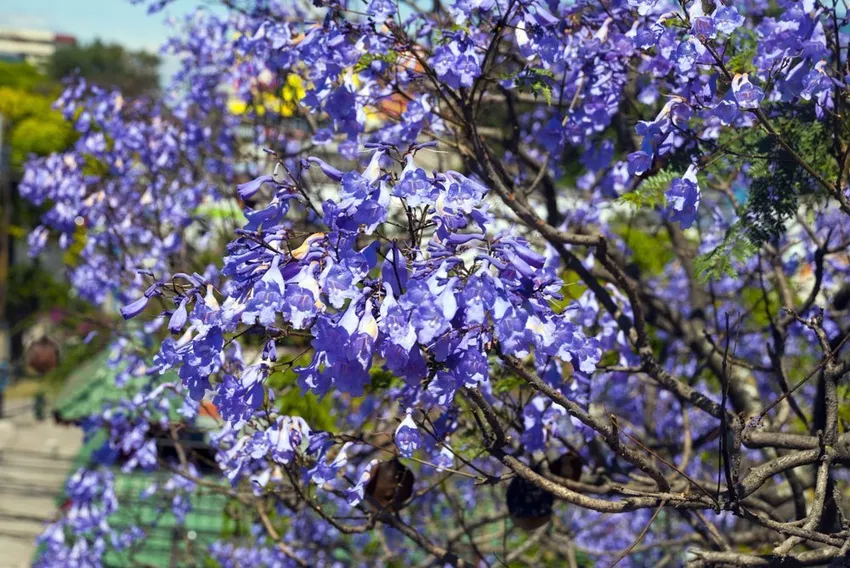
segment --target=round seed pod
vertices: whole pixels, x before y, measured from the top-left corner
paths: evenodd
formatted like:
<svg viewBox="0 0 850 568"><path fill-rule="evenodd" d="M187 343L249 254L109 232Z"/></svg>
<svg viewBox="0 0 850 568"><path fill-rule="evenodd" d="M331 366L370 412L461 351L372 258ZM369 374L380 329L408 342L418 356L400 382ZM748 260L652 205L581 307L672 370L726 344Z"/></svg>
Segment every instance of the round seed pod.
<svg viewBox="0 0 850 568"><path fill-rule="evenodd" d="M535 530L546 524L551 519L555 497L551 493L529 481L517 476L511 480L507 490L506 499L509 513L514 524L524 530L529 531ZM549 469L552 474L576 481L580 478L583 463L577 453L568 451L549 464ZM542 471L541 463L531 469L537 473Z"/></svg>
<svg viewBox="0 0 850 568"><path fill-rule="evenodd" d="M574 481L578 481L581 476L583 465L583 461L579 455L572 451L568 451L550 463L549 471L554 475Z"/></svg>
<svg viewBox="0 0 850 568"><path fill-rule="evenodd" d="M396 457L388 461L377 464L371 469L371 477L364 492L368 497L367 501L380 510L396 512L412 495L415 478L411 470L401 463Z"/></svg>
<svg viewBox="0 0 850 568"><path fill-rule="evenodd" d="M514 477L508 486L506 498L509 514L514 524L526 531L534 530L548 523L551 518L554 501L554 495L521 477Z"/></svg>
<svg viewBox="0 0 850 568"><path fill-rule="evenodd" d="M56 368L59 361L59 348L52 340L45 336L43 336L28 347L25 355L26 365L42 375L47 373Z"/></svg>

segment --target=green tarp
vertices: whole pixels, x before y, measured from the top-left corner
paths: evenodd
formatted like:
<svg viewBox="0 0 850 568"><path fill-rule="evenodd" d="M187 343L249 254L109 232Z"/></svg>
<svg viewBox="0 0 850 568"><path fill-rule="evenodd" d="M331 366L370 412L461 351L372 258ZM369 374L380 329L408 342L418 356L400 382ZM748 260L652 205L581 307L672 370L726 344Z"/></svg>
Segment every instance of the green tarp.
<svg viewBox="0 0 850 568"><path fill-rule="evenodd" d="M138 527L145 535L135 546L121 551L109 550L104 559L104 565L114 567L137 566L162 567L203 565L209 545L221 537L225 528L225 508L229 498L211 489L201 488L188 495L190 508L181 524L172 512L172 500L175 493L162 490L172 474L167 472L140 472L125 473L117 466L111 468L115 478L115 490L119 505L119 511L108 519L109 524L119 533L129 532L132 527ZM105 350L80 367L68 377L54 407L64 421L77 421L96 413L105 405L130 398L144 385L152 381L179 381L175 373L154 377L137 377L120 387L114 380L120 369L108 365L109 352ZM81 467L94 467L90 460L93 454L106 440L105 432L99 432L86 442L74 461L68 476ZM160 488L147 498L142 494L155 482ZM206 482L227 484L223 477L205 477ZM175 398L170 407L175 419L179 402ZM60 506L65 501L64 488L56 502Z"/></svg>
<svg viewBox="0 0 850 568"><path fill-rule="evenodd" d="M115 489L119 504L119 511L108 519L109 525L120 532L127 532L133 527L139 527L146 535L134 546L119 552L109 552L104 559L104 565L119 567L140 565L161 567L203 565L210 545L217 540L221 539L225 524L225 508L228 498L207 488L197 489L188 495L190 509L181 524L172 512L172 496L162 489L170 476L165 474L136 473L128 474L116 472ZM160 490L146 498L141 495L154 482L158 482Z"/></svg>
<svg viewBox="0 0 850 568"><path fill-rule="evenodd" d="M122 367L109 367L109 350L105 350L81 366L66 378L65 383L54 403L54 409L64 421L77 421L97 413L104 405L132 398L142 387L152 382L179 382L180 380L176 373L170 372L163 375L133 377L121 387L116 382L116 376L121 372ZM171 419L180 420L176 411L180 404L175 397L171 397Z"/></svg>

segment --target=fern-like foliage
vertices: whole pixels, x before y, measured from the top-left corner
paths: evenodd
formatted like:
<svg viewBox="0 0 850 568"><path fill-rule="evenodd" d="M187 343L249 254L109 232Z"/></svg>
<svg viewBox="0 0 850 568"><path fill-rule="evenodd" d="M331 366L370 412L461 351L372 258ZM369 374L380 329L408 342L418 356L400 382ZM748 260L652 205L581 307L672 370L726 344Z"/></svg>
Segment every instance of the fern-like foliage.
<svg viewBox="0 0 850 568"><path fill-rule="evenodd" d="M700 280L704 282L710 280L718 280L724 275L734 278L738 276L736 264L744 262L758 252L759 248L747 237L746 230L741 223L737 223L730 228L721 244L712 251L698 256L694 261L694 267Z"/></svg>
<svg viewBox="0 0 850 568"><path fill-rule="evenodd" d="M749 197L745 207L742 221L748 238L752 244L758 247L784 234L786 222L796 213L801 199L817 197L821 192L818 182L807 172L777 138L763 130L754 128L744 136L737 138L730 148L739 153L760 156L752 164L747 174L750 180ZM774 110L780 111L779 117L773 119L773 124L784 141L809 164L827 178L837 175L836 161L831 157L831 134L828 130L827 125L816 120L812 108L795 115L788 109L788 114L781 114L785 109L779 104Z"/></svg>
<svg viewBox="0 0 850 568"><path fill-rule="evenodd" d="M665 206L665 193L669 188L674 179L683 175L681 172L672 170L663 170L641 182L636 189L621 196L618 200L621 203L630 205L637 209L661 207Z"/></svg>

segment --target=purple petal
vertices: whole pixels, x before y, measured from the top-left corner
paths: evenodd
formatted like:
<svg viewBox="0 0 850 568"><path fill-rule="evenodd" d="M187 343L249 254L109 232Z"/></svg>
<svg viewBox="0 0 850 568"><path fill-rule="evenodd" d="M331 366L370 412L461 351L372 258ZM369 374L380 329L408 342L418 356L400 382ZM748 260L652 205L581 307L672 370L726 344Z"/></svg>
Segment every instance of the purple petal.
<svg viewBox="0 0 850 568"><path fill-rule="evenodd" d="M263 184L272 180L272 176L266 175L257 178L249 182L244 183L237 186L237 191L241 199L245 200L249 199L259 191Z"/></svg>
<svg viewBox="0 0 850 568"><path fill-rule="evenodd" d="M145 308L148 302L148 297L142 296L141 298L121 308L120 313L125 320L128 320L140 314Z"/></svg>

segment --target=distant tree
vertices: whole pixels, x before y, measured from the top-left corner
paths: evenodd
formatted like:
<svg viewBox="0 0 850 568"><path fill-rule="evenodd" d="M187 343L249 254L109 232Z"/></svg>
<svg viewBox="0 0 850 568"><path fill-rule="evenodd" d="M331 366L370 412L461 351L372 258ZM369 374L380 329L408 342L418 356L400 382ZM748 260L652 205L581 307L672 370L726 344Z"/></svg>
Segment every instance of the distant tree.
<svg viewBox="0 0 850 568"><path fill-rule="evenodd" d="M92 43L59 48L48 61L46 69L52 79L59 80L76 72L91 83L106 87L118 87L127 97L153 93L159 90L158 77L158 67L161 59L156 55L142 50L131 51L118 44L111 43L107 44L95 39Z"/></svg>
<svg viewBox="0 0 850 568"><path fill-rule="evenodd" d="M0 113L4 118L4 139L9 148L9 158L12 177L17 178L27 157L31 155L43 156L66 149L76 137L72 127L59 112L52 109L53 102L60 91L60 85L34 67L26 63L0 62Z"/></svg>
<svg viewBox="0 0 850 568"><path fill-rule="evenodd" d="M50 80L47 75L34 66L24 62L18 61L0 61L0 86L12 88L49 95L54 98L59 93L59 85L55 82Z"/></svg>
<svg viewBox="0 0 850 568"><path fill-rule="evenodd" d="M5 174L12 183L11 210L11 223L7 228L11 241L23 238L35 224L42 212L40 208L24 200L20 200L14 190L24 169L25 162L32 156L44 156L68 150L78 137L71 123L58 111L53 109L53 103L61 91L61 85L39 69L27 63L0 61L0 113L3 117L3 143L8 154L8 164L0 163L0 167L9 167ZM57 307L75 313L78 319L88 313L85 303L70 296L68 284L55 277L49 266L43 266L37 258L31 263L16 263L12 257L7 282L7 318L12 324L13 355L21 353L23 348L21 332L32 323L32 316ZM66 255L72 255L76 249L71 246ZM10 245L10 256L15 247Z"/></svg>

